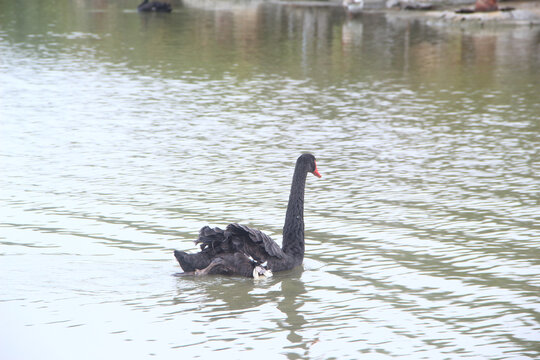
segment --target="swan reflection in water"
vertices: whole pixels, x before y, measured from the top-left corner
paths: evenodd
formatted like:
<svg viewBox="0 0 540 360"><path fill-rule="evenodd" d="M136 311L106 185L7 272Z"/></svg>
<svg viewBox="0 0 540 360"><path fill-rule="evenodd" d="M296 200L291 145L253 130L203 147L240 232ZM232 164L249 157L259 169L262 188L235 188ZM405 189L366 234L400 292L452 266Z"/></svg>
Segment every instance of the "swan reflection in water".
<svg viewBox="0 0 540 360"><path fill-rule="evenodd" d="M298 350L307 355L311 346L319 339L305 339L302 333L308 323L301 311L307 298L307 292L304 282L301 278L305 270L300 266L292 270L280 273L273 277L260 280L230 277L212 276L199 277L191 276L178 276L177 295L173 300L173 305L181 306L195 301L202 306L194 309L197 317L203 317L211 324L218 324L220 320L235 318L244 314L249 315L255 313L252 309L269 306L280 311L280 315L259 320L250 318L250 322L270 322L276 325L266 327L266 332L260 329L255 333L246 332L244 336L250 337L242 340L247 344L251 341L268 334L286 331L289 344L283 347L283 352L294 357L298 356Z"/></svg>

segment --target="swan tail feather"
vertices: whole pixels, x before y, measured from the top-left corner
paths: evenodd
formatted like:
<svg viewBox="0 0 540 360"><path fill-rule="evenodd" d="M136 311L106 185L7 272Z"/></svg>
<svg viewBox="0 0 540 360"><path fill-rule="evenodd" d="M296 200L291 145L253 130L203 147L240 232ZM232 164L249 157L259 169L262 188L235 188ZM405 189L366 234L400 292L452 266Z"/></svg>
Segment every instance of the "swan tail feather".
<svg viewBox="0 0 540 360"><path fill-rule="evenodd" d="M193 272L198 269L202 269L207 267L211 263L212 258L208 253L202 252L191 254L181 251L175 250L174 255L177 260L184 271L185 272Z"/></svg>

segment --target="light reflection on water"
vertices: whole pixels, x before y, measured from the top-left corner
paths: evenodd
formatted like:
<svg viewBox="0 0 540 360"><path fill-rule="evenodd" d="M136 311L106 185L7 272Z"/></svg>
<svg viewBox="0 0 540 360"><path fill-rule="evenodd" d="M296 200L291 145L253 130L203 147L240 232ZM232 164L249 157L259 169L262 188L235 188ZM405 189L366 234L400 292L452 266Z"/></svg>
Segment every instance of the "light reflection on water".
<svg viewBox="0 0 540 360"><path fill-rule="evenodd" d="M1 5L0 29L1 163L0 310L4 324L0 354L8 358L97 358L116 354L126 357L206 357L218 350L237 359L279 353L288 358L406 357L411 358L534 358L538 356L540 266L538 217L538 85L531 80L538 71L538 29L446 29L376 14L348 21L337 11L296 9L268 4L238 4L230 11L220 2L197 7L189 2L168 17L125 11L133 5L90 1L66 7L76 15L76 22L57 16L67 9L59 2L42 9L44 22L18 21L10 4ZM294 160L301 151L315 152L323 179L309 178L306 196L307 253L304 267L261 282L235 278L193 279L171 276L179 271L170 249L195 250L192 242L201 226L243 222L260 228L279 241ZM17 15L28 21L36 18L29 5Z"/></svg>

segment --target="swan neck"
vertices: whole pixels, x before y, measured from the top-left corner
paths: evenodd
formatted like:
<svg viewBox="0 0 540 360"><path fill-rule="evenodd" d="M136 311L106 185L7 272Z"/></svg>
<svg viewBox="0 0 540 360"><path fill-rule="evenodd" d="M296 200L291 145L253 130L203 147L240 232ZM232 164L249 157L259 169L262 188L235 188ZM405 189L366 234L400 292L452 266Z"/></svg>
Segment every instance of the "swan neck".
<svg viewBox="0 0 540 360"><path fill-rule="evenodd" d="M297 163L293 177L289 198L283 231L283 251L297 259L301 262L304 255L304 200L305 184L307 175L307 171L298 163Z"/></svg>

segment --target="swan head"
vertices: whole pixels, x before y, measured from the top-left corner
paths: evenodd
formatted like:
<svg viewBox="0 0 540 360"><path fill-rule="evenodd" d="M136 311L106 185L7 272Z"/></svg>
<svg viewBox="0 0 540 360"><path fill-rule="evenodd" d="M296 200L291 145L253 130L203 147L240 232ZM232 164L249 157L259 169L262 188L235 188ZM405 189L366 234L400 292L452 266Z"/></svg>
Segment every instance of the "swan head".
<svg viewBox="0 0 540 360"><path fill-rule="evenodd" d="M322 177L317 168L315 156L309 153L304 153L298 158L297 163L298 164L302 163L306 167L308 172L310 172L319 178L321 178Z"/></svg>

